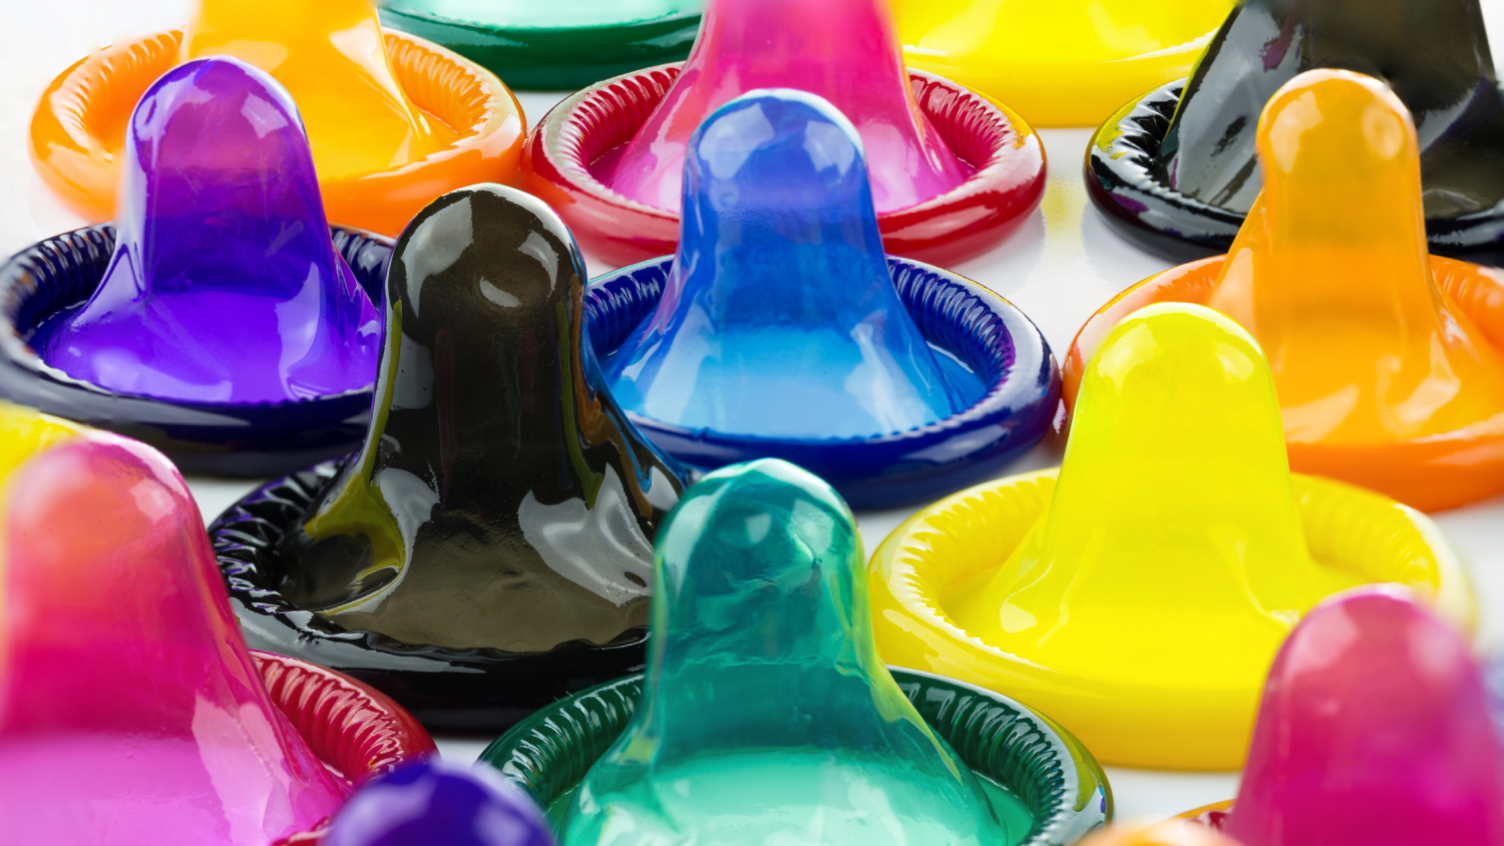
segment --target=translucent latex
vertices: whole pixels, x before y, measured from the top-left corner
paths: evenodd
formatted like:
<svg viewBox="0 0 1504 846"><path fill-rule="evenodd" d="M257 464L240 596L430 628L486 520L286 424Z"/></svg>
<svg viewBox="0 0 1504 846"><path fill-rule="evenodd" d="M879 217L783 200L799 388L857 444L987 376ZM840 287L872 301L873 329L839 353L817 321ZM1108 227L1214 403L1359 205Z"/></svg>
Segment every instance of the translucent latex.
<svg viewBox="0 0 1504 846"><path fill-rule="evenodd" d="M1241 846L1209 827L1198 822L1175 818L1144 827L1128 823L1111 825L1080 841L1080 846Z"/></svg>
<svg viewBox="0 0 1504 846"><path fill-rule="evenodd" d="M269 699L230 610L198 509L180 476L159 452L117 436L88 432L42 447L6 477L0 494L0 782L0 811L6 842L71 844L171 842L260 846L310 829L337 810L345 792ZM0 432L56 425L9 406L0 411ZM19 452L11 441L7 460Z"/></svg>
<svg viewBox="0 0 1504 846"><path fill-rule="evenodd" d="M1260 122L1258 147L1265 173L1265 190L1250 212L1206 302L1250 329L1267 353L1282 405L1285 436L1294 451L1303 445L1371 445L1444 434L1479 424L1504 428L1504 355L1447 294L1438 289L1427 250L1420 200L1421 180L1416 133L1407 111L1393 92L1377 80L1344 71L1316 70L1297 76L1270 101Z"/></svg>
<svg viewBox="0 0 1504 846"><path fill-rule="evenodd" d="M861 438L903 431L951 416L981 395L980 381L964 370L947 375L897 296L882 248L860 144L849 121L815 95L785 89L752 92L713 113L690 142L679 250L660 303L604 364L614 394L627 410L686 429L785 438Z"/></svg>
<svg viewBox="0 0 1504 846"><path fill-rule="evenodd" d="M827 484L786 462L763 460L717 470L691 489L664 526L655 557L654 624L642 698L626 731L587 773L562 829L567 846L651 846L674 843L754 844L800 842L870 846L911 843L981 844L1007 842L974 777L920 718L883 666L873 646L860 539L851 512Z"/></svg>
<svg viewBox="0 0 1504 846"><path fill-rule="evenodd" d="M872 177L872 194L879 213L910 207L958 187L969 173L915 104L887 5L881 0L709 0L697 42L683 70L651 115L625 146L605 183L631 200L671 211L679 211L686 153L692 134L712 113L737 96L761 88L795 88L824 97L850 119L861 136Z"/></svg>
<svg viewBox="0 0 1504 846"><path fill-rule="evenodd" d="M540 653L575 639L605 644L646 623L653 533L680 491L679 471L644 439L607 393L591 348L582 337L583 262L566 227L542 201L515 189L482 185L446 194L417 216L397 244L388 279L385 337L370 428L363 449L316 498L283 546L287 599L347 629L374 631L406 644Z"/></svg>
<svg viewBox="0 0 1504 846"><path fill-rule="evenodd" d="M147 90L130 122L114 254L98 288L82 308L58 312L31 340L47 363L74 377L118 392L178 400L229 403L281 402L362 390L373 380L380 336L379 316L332 243L298 111L286 91L265 73L231 58L189 62L170 71Z"/></svg>
<svg viewBox="0 0 1504 846"><path fill-rule="evenodd" d="M489 766L467 766L431 759L410 763L364 784L341 810L321 846L554 846L555 840L541 812L532 798Z"/></svg>
<svg viewBox="0 0 1504 846"><path fill-rule="evenodd" d="M301 110L320 177L327 180L393 170L443 148L455 139L454 130L416 108L394 78L373 3L368 0L200 0L182 43L181 60L220 55L240 58L275 76L289 91Z"/></svg>
<svg viewBox="0 0 1504 846"><path fill-rule="evenodd" d="M1183 196L1238 213L1249 211L1261 188L1257 145L1259 116L1276 92L1301 72L1319 68L1338 68L1383 78L1410 110L1418 127L1427 217L1448 218L1484 211L1504 200L1504 96L1499 91L1479 0L1244 0L1217 34L1186 85L1159 152L1168 183ZM1361 219L1365 207L1333 198L1348 213Z"/></svg>
<svg viewBox="0 0 1504 846"><path fill-rule="evenodd" d="M1359 582L1358 577L1319 566L1308 552L1291 485L1272 378L1256 343L1229 319L1196 305L1162 304L1142 309L1116 327L1086 369L1059 480L1046 510L1008 558L973 584L956 587L940 602L962 630L997 649L1071 680L1072 686L1118 700L1120 708L1145 709L1165 697L1202 702L1209 715L1196 732L1237 732L1251 721L1256 691L1276 647L1302 612L1328 593ZM1090 728L1068 719L1067 727L1079 732Z"/></svg>
<svg viewBox="0 0 1504 846"><path fill-rule="evenodd" d="M638 22L676 15L698 13L704 4L701 0L558 0L548 3L540 3L535 0L384 0L383 7L443 18L493 25L510 29L535 28L589 28Z"/></svg>
<svg viewBox="0 0 1504 846"><path fill-rule="evenodd" d="M1504 842L1504 755L1491 723L1480 671L1457 632L1409 600L1401 589L1374 587L1336 597L1313 610L1283 645L1269 675L1243 781L1224 831L1247 846L1394 846L1416 843L1497 845Z"/></svg>
<svg viewBox="0 0 1504 846"><path fill-rule="evenodd" d="M893 7L908 66L936 72L1004 103L1036 126L1095 126L1132 97L1189 74L1210 37L1235 5L1233 0L894 0Z"/></svg>

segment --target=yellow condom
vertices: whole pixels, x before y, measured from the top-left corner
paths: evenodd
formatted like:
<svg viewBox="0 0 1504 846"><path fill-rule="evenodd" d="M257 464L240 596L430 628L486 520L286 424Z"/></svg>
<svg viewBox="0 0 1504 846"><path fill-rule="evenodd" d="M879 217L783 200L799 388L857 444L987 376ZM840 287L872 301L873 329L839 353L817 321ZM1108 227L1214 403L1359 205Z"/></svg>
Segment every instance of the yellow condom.
<svg viewBox="0 0 1504 846"><path fill-rule="evenodd" d="M81 434L86 430L77 424L43 414L33 409L0 401L0 484L10 477L16 467L36 452L58 442Z"/></svg>
<svg viewBox="0 0 1504 846"><path fill-rule="evenodd" d="M1163 84L1188 76L1213 34L1232 10L1236 0L917 0L894 0L893 4L908 66L936 72L1004 103L1035 126L1096 126L1129 100Z"/></svg>
<svg viewBox="0 0 1504 846"><path fill-rule="evenodd" d="M368 0L261 0L251 3L240 0L202 0L182 42L181 61L209 56L234 56L273 74L294 98L306 128L315 165L322 180L388 170L421 159L455 139L453 131L416 108L395 80L374 7Z"/></svg>
<svg viewBox="0 0 1504 846"><path fill-rule="evenodd" d="M1199 305L1161 304L1138 311L1114 329L1086 369L1062 469L992 482L931 506L889 537L871 564L879 649L888 662L963 678L1015 697L1060 722L1106 763L1153 767L1232 768L1242 763L1265 674L1283 637L1307 609L1332 592L1371 581L1400 581L1419 587L1461 625L1471 625L1471 606L1455 559L1429 519L1376 495L1333 482L1289 474L1273 378L1255 341L1231 320Z"/></svg>

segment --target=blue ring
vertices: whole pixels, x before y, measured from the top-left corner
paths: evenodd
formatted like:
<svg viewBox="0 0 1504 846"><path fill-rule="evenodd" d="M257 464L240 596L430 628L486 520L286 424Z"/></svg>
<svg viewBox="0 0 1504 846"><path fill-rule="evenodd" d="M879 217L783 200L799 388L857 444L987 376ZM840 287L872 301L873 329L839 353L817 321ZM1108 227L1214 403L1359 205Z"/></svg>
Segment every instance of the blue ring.
<svg viewBox="0 0 1504 846"><path fill-rule="evenodd" d="M25 341L33 329L58 310L86 301L98 287L113 253L115 234L112 224L100 224L50 238L14 255L0 266L0 398L58 416L139 439L166 453L185 472L254 477L283 474L358 449L364 439L372 401L372 387L309 399L272 403L198 403L119 393L76 378L46 364ZM393 241L358 230L330 227L334 245L379 310Z"/></svg>
<svg viewBox="0 0 1504 846"><path fill-rule="evenodd" d="M854 509L881 509L928 501L992 478L1048 433L1060 403L1060 374L1047 342L1034 324L1012 304L972 280L913 260L889 256L888 262L899 296L927 341L951 352L975 371L989 388L971 408L926 426L874 438L788 439L727 434L708 430L689 430L630 413L631 420L658 446L686 464L707 469L769 456L785 459L819 475L834 486ZM645 261L596 278L587 286L584 299L585 326L598 357L615 350L654 309L662 294L674 258L670 256Z"/></svg>

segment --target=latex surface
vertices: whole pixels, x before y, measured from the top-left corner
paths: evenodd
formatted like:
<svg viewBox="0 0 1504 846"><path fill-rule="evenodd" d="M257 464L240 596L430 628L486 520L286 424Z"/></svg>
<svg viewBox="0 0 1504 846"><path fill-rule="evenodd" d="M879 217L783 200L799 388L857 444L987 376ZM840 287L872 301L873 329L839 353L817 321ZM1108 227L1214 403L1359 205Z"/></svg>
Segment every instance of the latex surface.
<svg viewBox="0 0 1504 846"><path fill-rule="evenodd" d="M369 389L375 369L380 329L378 313L331 242L306 137L288 93L267 74L235 60L209 59L180 65L152 85L133 114L126 145L126 160L113 256L96 291L81 308L56 312L31 340L46 362L72 376L117 392L176 400L229 403L285 402Z"/></svg>
<svg viewBox="0 0 1504 846"><path fill-rule="evenodd" d="M651 650L641 702L623 735L587 773L564 827L565 844L760 843L816 840L831 844L1003 843L1004 833L974 777L917 714L879 659L872 642L859 538L851 512L828 485L788 463L766 460L719 470L692 487L665 524L656 549Z"/></svg>
<svg viewBox="0 0 1504 846"><path fill-rule="evenodd" d="M1212 42L1190 79L1160 150L1169 182L1185 196L1239 213L1250 210L1260 190L1260 115L1274 93L1300 73L1315 68L1344 69L1383 78L1410 110L1417 127L1427 217L1453 217L1485 210L1504 200L1504 112L1478 0L1244 0ZM1364 218L1365 205L1349 195L1340 199L1340 214L1357 222Z"/></svg>
<svg viewBox="0 0 1504 846"><path fill-rule="evenodd" d="M1272 99L1260 123L1259 153L1267 174L1263 198L1249 215L1207 302L1241 323L1257 337L1269 356L1281 400L1286 438L1294 444L1362 444L1437 435L1480 423L1504 429L1504 355L1434 282L1419 205L1421 179L1416 135L1402 103L1378 81L1344 72L1315 71L1294 80Z"/></svg>
<svg viewBox="0 0 1504 846"><path fill-rule="evenodd" d="M714 111L738 96L760 88L794 88L824 97L851 120L861 136L872 175L872 191L877 211L884 212L910 207L958 187L969 174L915 103L901 58L889 9L881 0L709 0L693 52L669 91L625 146L603 181L626 198L672 212L680 208L684 164L692 134Z"/></svg>
<svg viewBox="0 0 1504 846"><path fill-rule="evenodd" d="M985 582L944 601L959 626L1001 650L1089 685L1128 685L1157 693L1242 690L1247 708L1274 650L1299 615L1329 592L1355 582L1318 566L1307 549L1291 488L1272 380L1256 343L1228 319L1195 306L1155 306L1135 314L1116 328L1087 369L1056 490L1045 514ZM1122 497L1123 480L1135 480L1139 494Z"/></svg>
<svg viewBox="0 0 1504 846"><path fill-rule="evenodd" d="M700 29L702 0L567 0L550 4L516 0L497 3L486 0L385 0L380 4L383 25L437 42L478 62L518 90L571 91L617 75L686 58Z"/></svg>
<svg viewBox="0 0 1504 846"><path fill-rule="evenodd" d="M433 16L519 29L534 28L580 28L626 24L666 17L698 13L704 4L699 0L567 0L546 4L519 0L393 0L387 0L386 7L404 11L421 12Z"/></svg>
<svg viewBox="0 0 1504 846"><path fill-rule="evenodd" d="M1098 312L1079 333L1064 367L1065 401L1072 402L1081 363L1121 316L1151 301L1201 302L1227 314L1249 329L1266 350L1276 379L1292 466L1301 471L1340 478L1428 510L1453 507L1504 492L1504 279L1492 269L1429 256L1420 201L1422 176L1416 131L1398 97L1377 80L1345 71L1317 70L1296 77L1271 100L1260 123L1259 153L1265 164L1266 184L1227 257L1182 266L1129 289Z"/></svg>
<svg viewBox="0 0 1504 846"><path fill-rule="evenodd" d="M1473 614L1466 576L1436 526L1422 515L1374 493L1287 471L1272 377L1255 342L1228 318L1194 304L1159 304L1135 312L1113 330L1086 367L1062 468L1006 478L956 494L925 509L889 536L872 560L874 616L885 661L953 676L1017 696L1053 716L1105 761L1138 768L1233 769L1241 764L1264 674L1278 644L1304 611L1328 593L1365 581L1409 583L1458 626L1470 626Z"/></svg>
<svg viewBox="0 0 1504 846"><path fill-rule="evenodd" d="M370 0L320 0L314 4L298 0L200 0L183 40L181 59L229 54L270 72L288 89L307 123L315 162L323 178L337 178L392 169L421 159L456 139L453 129L416 108L396 80L384 46L376 12Z"/></svg>
<svg viewBox="0 0 1504 846"><path fill-rule="evenodd" d="M1310 846L1348 843L1383 846L1423 842L1490 845L1504 843L1504 757L1491 723L1479 670L1459 634L1393 589L1366 589L1320 605L1289 635L1270 671L1244 777L1224 830L1247 846Z"/></svg>
<svg viewBox="0 0 1504 846"><path fill-rule="evenodd" d="M895 0L893 7L908 66L936 72L1008 104L1036 126L1096 126L1124 102L1150 88L1187 76L1212 35L1235 4L1233 0L1069 0L1041 3L1028 0Z"/></svg>
<svg viewBox="0 0 1504 846"><path fill-rule="evenodd" d="M0 808L7 840L66 844L159 842L168 832L178 843L259 845L308 830L335 811L349 786L338 783L271 702L231 615L196 506L184 482L166 459L146 446L111 435L90 432L39 449L3 482L3 556L0 560ZM37 425L31 413L7 407L3 428Z"/></svg>
<svg viewBox="0 0 1504 846"><path fill-rule="evenodd" d="M445 195L419 214L399 241L388 278L385 339L370 430L364 448L309 506L302 526L282 542L289 575L282 590L292 602L348 629L375 631L406 644L538 653L575 639L605 644L646 623L653 534L681 488L675 468L645 441L611 399L582 331L583 263L566 228L540 200L513 189L484 184Z"/></svg>
<svg viewBox="0 0 1504 846"><path fill-rule="evenodd" d="M980 379L958 368L949 380L894 289L876 222L861 147L853 128L831 105L810 94L783 89L744 94L713 114L692 139L685 169L683 225L679 249L659 306L604 364L615 395L626 409L679 427L778 438L868 438L923 426L962 410L982 394Z"/></svg>
<svg viewBox="0 0 1504 846"><path fill-rule="evenodd" d="M1241 846L1225 836L1202 824L1186 820L1169 820L1146 827L1136 826L1131 823L1112 825L1082 840L1080 846Z"/></svg>
<svg viewBox="0 0 1504 846"><path fill-rule="evenodd" d="M520 789L504 781L493 769L483 766L463 766L434 759L411 763L363 785L340 812L322 846L531 846L554 846L555 840L535 802Z"/></svg>

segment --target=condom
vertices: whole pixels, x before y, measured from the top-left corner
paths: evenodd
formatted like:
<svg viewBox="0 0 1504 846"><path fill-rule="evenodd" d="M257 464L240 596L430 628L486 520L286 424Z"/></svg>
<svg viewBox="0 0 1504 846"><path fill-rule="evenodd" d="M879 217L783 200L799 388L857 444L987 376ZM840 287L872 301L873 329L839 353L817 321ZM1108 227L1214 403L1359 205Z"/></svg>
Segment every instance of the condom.
<svg viewBox="0 0 1504 846"><path fill-rule="evenodd" d="M55 79L39 103L31 128L32 155L41 176L77 214L99 222L116 216L124 134L117 134L148 85L181 62L211 56L234 56L271 74L288 90L302 114L331 221L395 237L414 214L444 191L483 181L509 178L515 173L525 131L522 111L508 90L490 72L434 44L400 33L383 34L370 0L332 0L311 4L293 0L199 0L186 32L174 31L107 48L75 64Z"/></svg>
<svg viewBox="0 0 1504 846"><path fill-rule="evenodd" d="M1451 619L1470 625L1471 599L1455 555L1429 519L1378 495L1332 481L1288 473L1273 379L1256 342L1231 320L1199 305L1159 304L1138 311L1114 328L1086 368L1062 467L985 484L928 507L890 535L870 562L879 649L889 663L953 676L1030 701L1079 737L1103 760L1127 766L1181 769L1230 769L1241 765L1263 679L1279 643L1310 606L1337 590L1374 580L1412 583Z"/></svg>
<svg viewBox="0 0 1504 846"><path fill-rule="evenodd" d="M643 438L607 392L581 316L585 269L567 229L541 201L514 189L485 184L446 195L426 208L399 240L388 277L385 336L371 425L364 448L337 468L326 465L273 483L242 501L211 528L252 645L351 671L391 694L431 725L494 731L562 693L631 671L642 664L654 532L682 489L681 470ZM252 529L272 502L277 504L274 527Z"/></svg>
<svg viewBox="0 0 1504 846"><path fill-rule="evenodd" d="M1187 820L1167 820L1147 827L1125 824L1113 825L1082 840L1080 846L1238 846L1240 845L1208 826Z"/></svg>
<svg viewBox="0 0 1504 846"><path fill-rule="evenodd" d="M206 844L264 844L314 828L338 808L351 787L331 771L273 702L230 614L191 493L163 455L119 436L80 430L10 406L0 411L7 447L0 459L12 466L3 483L3 557L0 562L0 805L8 837L66 843L154 841L170 832L173 839Z"/></svg>
<svg viewBox="0 0 1504 846"><path fill-rule="evenodd" d="M525 158L526 186L557 208L592 253L622 264L672 252L678 235L683 173L692 135L709 116L736 97L760 88L796 88L827 99L851 121L863 141L882 233L892 252L944 264L988 250L1035 207L1043 191L1044 159L1036 134L1007 110L946 80L904 70L889 9L880 0L709 0L697 44L683 68L666 66L602 82L562 102L538 125Z"/></svg>
<svg viewBox="0 0 1504 846"><path fill-rule="evenodd" d="M1316 609L1292 633L1270 670L1244 778L1223 830L1248 846L1297 846L1307 844L1441 842L1504 844L1504 752L1494 734L1480 671L1459 633L1394 589L1371 589L1331 600Z"/></svg>
<svg viewBox="0 0 1504 846"><path fill-rule="evenodd" d="M608 327L594 337L612 393L660 445L691 466L712 467L765 456L783 457L818 473L858 504L908 502L982 478L1041 438L1056 407L1048 348L1030 323L978 287L884 256L857 131L829 103L807 93L775 88L743 95L712 114L692 140L684 186L686 214L677 256L600 279L592 325ZM921 324L933 326L931 335L952 340L949 350L925 337ZM652 294L626 291L662 281ZM990 310L997 322L990 328L980 319ZM622 312L646 304L650 313ZM618 339L617 327L634 327Z"/></svg>
<svg viewBox="0 0 1504 846"><path fill-rule="evenodd" d="M323 396L368 392L374 376L380 332L379 315L330 240L306 139L290 96L270 76L235 59L194 60L174 69L148 88L128 127L124 192L112 258L96 291L80 309L58 312L29 339L47 364L75 378L120 393L182 401L230 403L282 403Z"/></svg>
<svg viewBox="0 0 1504 846"><path fill-rule="evenodd" d="M1071 402L1080 362L1091 355L1100 337L1122 316L1150 301L1182 301L1206 304L1233 317L1257 337L1272 363L1293 468L1366 486L1426 511L1449 508L1504 492L1504 281L1488 268L1428 256L1420 210L1421 178L1416 131L1397 96L1377 80L1344 71L1318 70L1296 77L1271 100L1259 125L1259 154L1265 165L1265 186L1228 257L1182 266L1130 289L1097 313L1080 332L1066 364L1067 402Z"/></svg>
<svg viewBox="0 0 1504 846"><path fill-rule="evenodd" d="M1089 194L1115 230L1151 250L1182 261L1228 251L1256 200L1268 165L1259 162L1259 116L1272 96L1300 73L1322 68L1352 71L1384 79L1415 117L1424 192L1421 198L1432 252L1491 265L1504 260L1504 100L1493 68L1479 0L1242 0L1208 47L1188 80L1171 82L1130 102L1103 123L1089 148L1086 177ZM1356 221L1366 217L1363 204L1342 204L1339 213Z"/></svg>
<svg viewBox="0 0 1504 846"><path fill-rule="evenodd" d="M436 760L416 761L364 784L341 810L323 841L324 846L428 846L437 842L450 846L554 846L555 841L539 808L522 790L507 782L487 766L468 767Z"/></svg>
<svg viewBox="0 0 1504 846"><path fill-rule="evenodd" d="M688 54L700 26L702 0L568 0L545 4L514 0L385 0L381 5L382 24L431 40L476 61L503 79L509 86L522 90L574 90L613 76L665 62L683 60Z"/></svg>
<svg viewBox="0 0 1504 846"><path fill-rule="evenodd" d="M1035 126L1095 126L1132 97L1189 75L1202 51L1234 5L1234 0L1153 0L1063 0L1045 4L1006 0L895 0L893 7L907 65L938 74L1008 104Z"/></svg>
<svg viewBox="0 0 1504 846"><path fill-rule="evenodd" d="M587 773L562 829L563 844L663 844L684 842L759 843L794 838L832 843L999 842L1007 832L977 780L917 713L879 660L871 638L855 518L832 488L786 462L766 460L716 471L691 488L663 527L655 559L654 634L642 697L632 723Z"/></svg>

